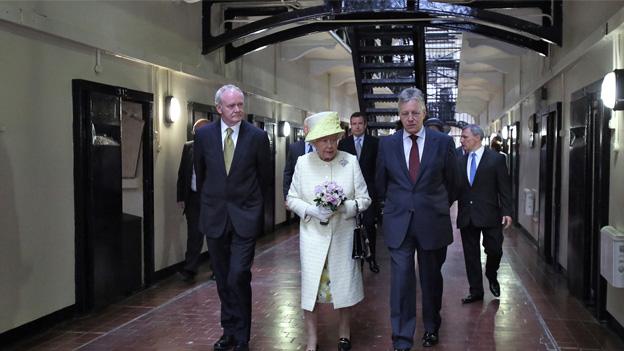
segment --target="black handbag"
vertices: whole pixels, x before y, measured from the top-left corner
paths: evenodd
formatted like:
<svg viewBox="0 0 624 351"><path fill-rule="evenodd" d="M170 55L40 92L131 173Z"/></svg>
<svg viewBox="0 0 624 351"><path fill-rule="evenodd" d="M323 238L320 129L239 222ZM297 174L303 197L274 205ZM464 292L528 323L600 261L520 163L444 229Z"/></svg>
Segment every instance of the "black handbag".
<svg viewBox="0 0 624 351"><path fill-rule="evenodd" d="M352 259L365 259L370 257L370 246L366 231L362 223L362 214L359 210L358 204L356 200L356 217L355 215L356 226L353 232L353 238Z"/></svg>

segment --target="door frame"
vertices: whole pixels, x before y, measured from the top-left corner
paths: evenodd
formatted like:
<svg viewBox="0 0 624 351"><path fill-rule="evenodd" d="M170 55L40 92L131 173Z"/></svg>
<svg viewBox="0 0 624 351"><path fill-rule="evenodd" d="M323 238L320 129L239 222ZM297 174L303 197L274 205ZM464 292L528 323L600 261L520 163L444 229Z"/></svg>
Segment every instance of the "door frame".
<svg viewBox="0 0 624 351"><path fill-rule="evenodd" d="M586 129L588 150L586 150L587 160L586 171L589 179L585 182L591 185L587 194L590 205L586 210L589 232L584 255L586 261L582 264L590 266L576 271L568 269L568 285L572 294L582 300L590 309L596 318L602 320L608 315L606 308L606 297L607 283L600 273L600 261L601 247L600 228L608 223L609 209L610 161L612 132L608 126L608 122L612 115L612 111L603 105L600 98L601 81L597 81L583 88L576 91L571 94L570 104L588 96L593 98L588 101L588 113ZM579 289L575 287L580 284L570 285L570 274L581 274L580 278L573 278L584 282ZM568 247L568 263L572 259ZM568 246L572 239L568 235Z"/></svg>
<svg viewBox="0 0 624 351"><path fill-rule="evenodd" d="M273 205L270 211L271 223L266 223L267 213L267 208L264 209L265 213L265 218L263 230L263 234L269 234L275 230L276 204L277 199L276 196L276 189L277 185L275 181L276 167L276 158L277 148L276 144L277 140L277 122L275 118L267 117L254 114L248 114L247 117L248 122L259 128L255 122L262 123L263 126L267 124L273 124L273 135L269 137L271 145L270 144L272 163L272 171L273 177L272 192L268 195L273 197L268 202ZM265 199L265 207L267 204L267 199ZM263 127L261 129L266 131Z"/></svg>
<svg viewBox="0 0 624 351"><path fill-rule="evenodd" d="M92 138L91 121L88 111L89 96L92 92L116 96L122 101L140 103L143 107L143 114L145 121L142 138L143 166L143 279L145 287L153 283L154 275L154 185L153 154L153 94L79 79L72 80L73 108L74 173L75 246L75 304L78 311L83 312L89 311L94 306L89 293L88 269L90 248L88 235L89 223L90 184L89 176L90 154L89 150Z"/></svg>
<svg viewBox="0 0 624 351"><path fill-rule="evenodd" d="M538 236L538 249L541 256L549 263L557 263L560 237L559 233L560 221L561 191L561 152L562 102L557 102L542 109L536 113L536 122L538 126L540 154L539 201L539 208L540 218ZM546 151L545 159L542 164L541 150L545 143Z"/></svg>

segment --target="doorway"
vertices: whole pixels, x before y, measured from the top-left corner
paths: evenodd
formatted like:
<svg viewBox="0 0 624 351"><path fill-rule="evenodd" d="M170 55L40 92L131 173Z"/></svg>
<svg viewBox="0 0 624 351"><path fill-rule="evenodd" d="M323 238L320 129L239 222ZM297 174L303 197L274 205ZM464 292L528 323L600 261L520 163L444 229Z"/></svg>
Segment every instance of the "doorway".
<svg viewBox="0 0 624 351"><path fill-rule="evenodd" d="M102 308L151 283L154 275L153 172L152 94L81 80L72 80L73 99L75 224L75 261L76 307L81 313Z"/></svg>
<svg viewBox="0 0 624 351"><path fill-rule="evenodd" d="M302 125L291 122L289 122L291 125L291 133L286 139L285 137L286 145L287 154L286 152L286 158L288 158L288 150L290 150L290 146L295 143L299 141L305 141L305 135L304 130ZM299 217L291 211L285 208L285 219L286 217L285 223L288 224L295 222ZM287 194L284 194L285 198Z"/></svg>
<svg viewBox="0 0 624 351"><path fill-rule="evenodd" d="M519 140L521 140L520 129L520 122L516 122L508 126L509 133L508 134L507 147L508 163L512 194L512 217L516 222L518 219L519 189Z"/></svg>
<svg viewBox="0 0 624 351"><path fill-rule="evenodd" d="M600 80L572 94L570 118L569 167L568 249L567 266L569 291L594 310L595 316L602 319L606 304L606 281L600 275L600 228L608 224L609 182L611 132L608 127L608 122L611 116L611 110L604 107L600 99Z"/></svg>
<svg viewBox="0 0 624 351"><path fill-rule="evenodd" d="M536 123L538 123L540 152L539 191L539 216L538 247L540 255L549 263L558 263L559 233L561 197L560 183L561 179L561 137L560 133L561 125L561 103L556 103L536 113Z"/></svg>
<svg viewBox="0 0 624 351"><path fill-rule="evenodd" d="M269 189L267 189L268 197L264 199L264 235L273 232L275 228L275 169L276 147L275 143L276 137L276 123L274 119L252 114L248 114L248 121L257 127L265 131L268 135L270 147L270 158L269 162L270 166L270 178L272 181L269 185Z"/></svg>

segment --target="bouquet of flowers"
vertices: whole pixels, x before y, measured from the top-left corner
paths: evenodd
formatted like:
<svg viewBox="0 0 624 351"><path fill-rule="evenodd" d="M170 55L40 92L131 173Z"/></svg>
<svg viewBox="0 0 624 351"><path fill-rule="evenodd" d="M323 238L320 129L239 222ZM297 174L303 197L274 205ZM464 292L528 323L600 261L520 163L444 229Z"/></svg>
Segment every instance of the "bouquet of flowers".
<svg viewBox="0 0 624 351"><path fill-rule="evenodd" d="M321 184L314 187L314 192L315 196L314 201L317 207L325 208L332 211L336 211L338 208L347 198L342 187L337 184L333 181L326 181ZM329 222L321 222L321 224L326 224Z"/></svg>

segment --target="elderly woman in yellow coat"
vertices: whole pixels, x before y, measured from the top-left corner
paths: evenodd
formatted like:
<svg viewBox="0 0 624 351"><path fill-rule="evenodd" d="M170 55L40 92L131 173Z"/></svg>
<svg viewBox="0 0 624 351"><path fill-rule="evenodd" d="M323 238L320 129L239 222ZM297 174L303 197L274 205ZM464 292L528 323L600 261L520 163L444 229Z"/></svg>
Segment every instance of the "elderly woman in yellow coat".
<svg viewBox="0 0 624 351"><path fill-rule="evenodd" d="M353 231L355 226L356 202L359 211L363 211L372 203L356 157L348 153L337 150L338 140L343 132L336 112L323 112L312 116L308 119L310 130L305 139L314 145L316 152L308 153L298 158L287 198L288 207L302 218L300 225L301 293L301 303L304 313L307 335L307 350L317 350L317 315L315 311L316 303L332 303L334 308L339 312L339 331L338 350L351 350L349 318L350 320L350 308L364 298L361 269L359 263L351 257L353 244ZM343 189L346 199L334 211L318 206L315 202L315 187L327 181L332 181Z"/></svg>

